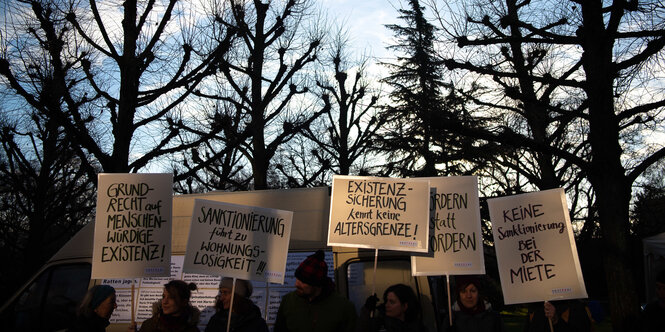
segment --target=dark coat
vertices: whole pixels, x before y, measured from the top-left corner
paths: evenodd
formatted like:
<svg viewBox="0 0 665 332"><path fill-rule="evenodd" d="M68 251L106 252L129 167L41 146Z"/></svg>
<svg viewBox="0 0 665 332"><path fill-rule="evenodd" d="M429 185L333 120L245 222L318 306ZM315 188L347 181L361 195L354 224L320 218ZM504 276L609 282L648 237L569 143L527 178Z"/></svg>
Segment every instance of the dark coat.
<svg viewBox="0 0 665 332"><path fill-rule="evenodd" d="M554 301L550 302L556 307L557 322L553 324L554 332L588 332L592 330L592 319L587 307L581 302L577 300L564 300L562 301ZM524 330L526 332L550 332L549 323L544 313L543 303L539 302L531 306L529 310L527 323Z"/></svg>
<svg viewBox="0 0 665 332"><path fill-rule="evenodd" d="M190 305L184 309L180 316L165 315L162 311L161 302L155 302L153 305L153 316L142 323L139 332L200 332L197 326L200 316L200 311L196 308Z"/></svg>
<svg viewBox="0 0 665 332"><path fill-rule="evenodd" d="M357 332L376 332L380 331L395 332L428 332L428 330L420 318L409 322L398 320L400 319L385 316L385 311L382 304L376 311L377 315L373 317L370 317L370 311L363 307L358 321L358 325L356 329Z"/></svg>
<svg viewBox="0 0 665 332"><path fill-rule="evenodd" d="M78 316L74 324L67 332L105 332L107 326L110 324L108 320L97 315L93 313L92 317Z"/></svg>
<svg viewBox="0 0 665 332"><path fill-rule="evenodd" d="M503 325L499 313L491 309L490 303L485 303L484 310L472 313L461 310L457 303L453 308L453 325L450 327L450 319L446 316L442 322L443 327L443 331L458 332L499 332L503 331Z"/></svg>
<svg viewBox="0 0 665 332"><path fill-rule="evenodd" d="M231 320L230 331L235 332L268 332L267 324L261 315L260 309L248 299L238 297L239 301L234 301L234 312L232 313ZM216 312L210 319L204 332L224 332L227 330L228 316L228 309Z"/></svg>

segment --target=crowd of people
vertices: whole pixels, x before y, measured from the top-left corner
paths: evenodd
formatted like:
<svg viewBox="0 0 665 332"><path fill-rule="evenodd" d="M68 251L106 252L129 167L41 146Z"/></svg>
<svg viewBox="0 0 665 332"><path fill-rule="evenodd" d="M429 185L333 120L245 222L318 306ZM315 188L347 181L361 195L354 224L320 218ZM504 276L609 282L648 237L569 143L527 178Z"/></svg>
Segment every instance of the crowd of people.
<svg viewBox="0 0 665 332"><path fill-rule="evenodd" d="M295 272L295 290L283 296L274 325L273 332L380 332L425 332L430 331L423 323L420 300L412 288L404 284L395 284L385 289L381 303L376 294L369 296L358 314L352 302L334 291L334 283L328 276L328 270L323 251L319 250L302 261ZM455 277L452 310L439 320L439 332L503 332L505 328L499 313L495 311L485 295L481 276L462 276ZM223 278L220 284L215 306L216 313L210 318L204 332L232 331L237 332L269 332L268 326L259 309L250 299L253 289L251 282L246 280ZM191 293L198 286L179 280L173 280L164 285L162 299L153 304L153 316L142 323L138 332L198 332L200 311L190 303ZM529 309L524 326L524 332L592 332L593 319L588 307L578 300L562 300L533 304ZM107 285L96 285L88 290L79 307L76 320L70 328L69 332L104 332L109 324L109 319L117 306L115 289ZM647 305L642 318L636 326L637 331L661 331L665 326L665 270L656 277L656 301ZM127 332L137 332L137 326L133 321Z"/></svg>

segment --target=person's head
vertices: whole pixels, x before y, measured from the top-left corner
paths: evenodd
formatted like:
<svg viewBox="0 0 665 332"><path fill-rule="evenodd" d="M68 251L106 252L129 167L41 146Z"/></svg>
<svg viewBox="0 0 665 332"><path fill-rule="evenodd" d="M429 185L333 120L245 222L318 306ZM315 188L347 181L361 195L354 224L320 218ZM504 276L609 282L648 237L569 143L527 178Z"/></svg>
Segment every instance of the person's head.
<svg viewBox="0 0 665 332"><path fill-rule="evenodd" d="M656 295L659 301L661 301L665 302L665 270L664 270L657 274L656 278L655 287Z"/></svg>
<svg viewBox="0 0 665 332"><path fill-rule="evenodd" d="M480 281L478 277L469 275L462 275L456 277L456 292L458 303L463 309L472 310L476 309L481 303L480 298Z"/></svg>
<svg viewBox="0 0 665 332"><path fill-rule="evenodd" d="M411 287L403 284L397 284L389 287L385 290L383 297L385 308L385 315L389 317L396 318L405 321L413 321L419 318L420 312L420 305L417 297Z"/></svg>
<svg viewBox="0 0 665 332"><path fill-rule="evenodd" d="M196 284L192 283L188 284L181 280L172 280L164 285L163 293L161 302L162 306L162 312L167 315L178 315L188 306L191 295L191 291L197 289Z"/></svg>
<svg viewBox="0 0 665 332"><path fill-rule="evenodd" d="M327 276L328 270L327 264L325 261L325 255L322 250L318 250L317 252L307 257L298 267L295 272L296 281L295 285L297 294L302 297L311 298L318 296L329 281Z"/></svg>
<svg viewBox="0 0 665 332"><path fill-rule="evenodd" d="M219 293L217 297L217 301L216 305L217 309L229 309L231 301L231 294L233 287L233 278L228 278L224 277L219 286ZM235 284L235 299L238 296L244 298L249 298L253 291L253 287L250 281L240 279L236 279ZM234 300L234 303L238 302Z"/></svg>
<svg viewBox="0 0 665 332"><path fill-rule="evenodd" d="M79 315L90 317L96 315L105 319L109 319L117 306L116 303L116 297L115 290L112 286L106 285L96 285L90 288L84 297L79 308Z"/></svg>

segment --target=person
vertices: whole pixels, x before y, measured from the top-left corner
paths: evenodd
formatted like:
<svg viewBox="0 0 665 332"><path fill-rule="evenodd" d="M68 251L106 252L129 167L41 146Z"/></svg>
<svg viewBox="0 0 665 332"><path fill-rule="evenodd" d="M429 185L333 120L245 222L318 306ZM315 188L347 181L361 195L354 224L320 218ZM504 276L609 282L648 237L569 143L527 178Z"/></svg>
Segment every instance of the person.
<svg viewBox="0 0 665 332"><path fill-rule="evenodd" d="M592 330L592 324L591 315L587 307L580 300L560 300L556 301L547 301L542 304L538 303L530 306L524 331L529 332L549 332L553 330L555 332L588 332Z"/></svg>
<svg viewBox="0 0 665 332"><path fill-rule="evenodd" d="M646 305L641 318L642 331L646 332L649 331L656 331L664 329L665 325L665 270L664 270L657 274L655 284L656 300Z"/></svg>
<svg viewBox="0 0 665 332"><path fill-rule="evenodd" d="M295 284L296 290L283 296L278 310L274 327L274 332L354 332L357 316L354 305L347 299L334 292L334 282L327 276L328 270L323 250L318 250L317 252L307 257L298 267L295 272L296 280Z"/></svg>
<svg viewBox="0 0 665 332"><path fill-rule="evenodd" d="M199 332L197 326L200 316L200 311L190 304L191 291L196 290L197 286L193 283L188 284L181 280L172 280L163 286L164 287L161 301L153 303L153 316L143 322L139 331L142 332ZM130 325L129 331L136 331L136 323Z"/></svg>
<svg viewBox="0 0 665 332"><path fill-rule="evenodd" d="M110 324L109 320L116 307L116 293L114 287L107 285L95 285L87 291L79 307L77 314L77 318L74 324L68 331L73 332L92 332L105 331L107 326Z"/></svg>
<svg viewBox="0 0 665 332"><path fill-rule="evenodd" d="M485 299L481 290L481 278L471 275L462 275L455 278L456 287L455 292L456 301L452 307L453 316L452 325L450 325L450 318L446 316L443 322L442 320L443 331L459 332L463 331L474 332L499 332L503 331L503 325L499 313L493 310L490 303Z"/></svg>
<svg viewBox="0 0 665 332"><path fill-rule="evenodd" d="M261 316L260 310L250 299L253 289L252 283L246 280L236 279L233 300L232 314L230 327L230 331L237 332L268 332L268 328L266 322ZM231 304L231 294L233 287L233 278L223 278L219 286L219 293L217 297L215 306L216 312L210 319L204 332L210 332L227 331L228 317Z"/></svg>
<svg viewBox="0 0 665 332"><path fill-rule="evenodd" d="M376 306L378 299L375 295L370 296L361 309L361 315L358 323L357 332L361 332L368 331L373 332L377 331L398 332L426 332L427 330L422 321L420 302L411 287L403 284L396 284L389 287L384 291L383 298L383 304L377 307ZM372 316L375 306L378 310L377 316Z"/></svg>

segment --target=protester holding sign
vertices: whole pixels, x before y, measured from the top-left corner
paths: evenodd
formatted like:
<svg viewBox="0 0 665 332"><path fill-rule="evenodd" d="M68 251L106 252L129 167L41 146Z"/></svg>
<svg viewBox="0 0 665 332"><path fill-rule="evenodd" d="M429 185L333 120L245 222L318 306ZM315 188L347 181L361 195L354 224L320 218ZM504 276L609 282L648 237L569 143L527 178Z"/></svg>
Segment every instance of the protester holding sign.
<svg viewBox="0 0 665 332"><path fill-rule="evenodd" d="M525 327L525 332L588 332L592 331L592 324L591 315L587 307L580 300L562 300L558 301L544 302L544 304L538 303L532 305L529 310L527 323Z"/></svg>
<svg viewBox="0 0 665 332"><path fill-rule="evenodd" d="M196 284L192 283L188 284L181 280L172 280L165 284L161 301L153 304L153 316L141 325L140 332L199 332L197 325L199 321L200 311L190 304L191 291L197 289ZM129 327L130 332L135 330L135 325Z"/></svg>
<svg viewBox="0 0 665 332"><path fill-rule="evenodd" d="M232 314L231 318L230 331L235 332L268 332L268 328L266 322L261 316L260 309L248 298L251 296L253 288L251 282L246 280L237 279L235 283L235 290L233 298ZM232 290L233 286L233 278L223 278L220 284L220 291L216 299L215 309L218 311L211 317L204 332L218 332L227 331L229 312L231 305Z"/></svg>
<svg viewBox="0 0 665 332"><path fill-rule="evenodd" d="M69 332L103 332L109 324L109 319L117 306L115 290L113 287L106 285L96 285L89 289L83 299L78 311L77 319L75 323L69 330Z"/></svg>
<svg viewBox="0 0 665 332"><path fill-rule="evenodd" d="M380 331L395 332L426 332L427 330L423 323L419 301L413 290L409 286L402 284L397 284L389 287L384 291L383 300L385 302L378 307L378 315L371 318L371 314L374 310L376 296L371 296L361 310L361 314L357 328L357 332L376 332Z"/></svg>
<svg viewBox="0 0 665 332"><path fill-rule="evenodd" d="M657 274L655 284L656 300L647 304L642 314L641 321L642 327L641 331L645 332L656 331L665 327L665 269Z"/></svg>
<svg viewBox="0 0 665 332"><path fill-rule="evenodd" d="M334 292L334 283L327 275L328 268L325 259L325 253L319 249L315 254L308 256L298 267L295 272L296 281L295 285L296 290L287 294L283 297L279 307L273 332L349 332L354 331L357 317L354 305L345 298Z"/></svg>
<svg viewBox="0 0 665 332"><path fill-rule="evenodd" d="M491 309L491 304L485 300L482 291L480 278L470 275L460 275L455 278L456 286L455 294L457 298L456 303L452 306L453 314L452 326L449 325L450 320L447 316L443 321L443 331L458 332L499 332L503 331L503 326L499 313Z"/></svg>

